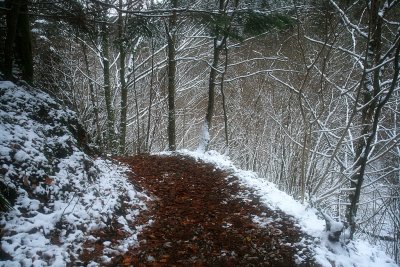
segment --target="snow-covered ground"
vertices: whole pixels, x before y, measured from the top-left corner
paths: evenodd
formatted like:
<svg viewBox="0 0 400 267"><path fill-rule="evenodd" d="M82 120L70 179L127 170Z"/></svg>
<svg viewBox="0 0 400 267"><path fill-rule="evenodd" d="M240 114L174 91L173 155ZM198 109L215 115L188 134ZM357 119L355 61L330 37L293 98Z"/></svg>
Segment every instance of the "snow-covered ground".
<svg viewBox="0 0 400 267"><path fill-rule="evenodd" d="M285 193L277 189L275 185L267 181L265 178L259 177L254 172L241 170L235 167L229 158L214 151L209 151L205 153L198 151L181 150L177 152L214 165L218 168L226 171L239 178L240 182L244 185L253 189L261 197L261 201L267 206L273 209L279 209L292 216L297 220L300 227L304 232L314 238L312 246L310 248L314 250L316 261L324 267L397 267L398 265L380 249L362 240L355 240L345 245L339 242L333 243L328 240L328 235L325 229L325 221L317 216L318 211L300 203ZM259 224L264 225L269 222L260 221Z"/></svg>
<svg viewBox="0 0 400 267"><path fill-rule="evenodd" d="M79 125L73 112L62 107L46 94L35 89L17 85L6 81L0 81L0 188L3 195L13 191L16 196L12 211L0 213L1 237L1 251L0 266L64 266L77 264L79 255L82 251L84 242L96 238L90 235L92 231L106 227L113 218L119 223L119 227L128 233L128 237L112 247L104 248L114 253L126 251L129 246L135 245L138 228L131 224L141 209L146 209L144 202L148 197L142 193L137 192L127 180L125 168L103 159L93 159L82 151L76 138L79 133ZM123 212L119 209L123 205Z"/></svg>

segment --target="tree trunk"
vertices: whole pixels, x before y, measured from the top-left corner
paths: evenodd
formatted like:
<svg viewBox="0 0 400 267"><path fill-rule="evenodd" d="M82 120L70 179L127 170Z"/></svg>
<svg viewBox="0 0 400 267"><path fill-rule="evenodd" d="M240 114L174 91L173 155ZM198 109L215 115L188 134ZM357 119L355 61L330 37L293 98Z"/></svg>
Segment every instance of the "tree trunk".
<svg viewBox="0 0 400 267"><path fill-rule="evenodd" d="M169 150L173 151L176 150L176 122L175 101L175 96L176 86L175 82L176 78L176 50L175 46L176 42L176 29L177 15L175 10L169 20L169 24L166 28L168 45L168 144ZM175 9L178 5L178 0L171 0L172 7Z"/></svg>
<svg viewBox="0 0 400 267"><path fill-rule="evenodd" d="M369 156L377 130L382 109L393 93L399 78L400 66L400 43L399 41L395 52L394 69L392 83L387 93L384 97L376 98L380 101L372 101L370 105L367 106L365 111L363 111L362 121L364 126L361 132L361 136L365 136L365 138L359 140L356 149L356 162L354 165L354 169L355 173L351 180L351 187L354 191L349 195L350 205L347 210L346 218L350 226L350 238L353 238L356 228L356 219L359 200L361 195L361 191L364 180L365 171L367 166ZM382 68L377 68L376 72L380 72ZM376 96L380 92L376 92ZM382 89L377 87L375 88Z"/></svg>
<svg viewBox="0 0 400 267"><path fill-rule="evenodd" d="M221 76L221 83L220 88L222 100L222 105L224 121L225 144L226 148L225 149L225 153L228 153L229 151L229 144L228 125L228 118L226 106L226 98L224 88L224 81L225 77L228 67L228 49L225 41L224 47L225 57L224 70Z"/></svg>
<svg viewBox="0 0 400 267"><path fill-rule="evenodd" d="M32 46L30 27L28 12L28 2L25 0L17 0L13 1L9 0L4 3L9 10L6 17L7 27L7 33L4 50L4 73L6 79L13 80L13 64L16 53L18 56L20 61L20 65L22 73L22 79L31 84L33 81L33 69Z"/></svg>
<svg viewBox="0 0 400 267"><path fill-rule="evenodd" d="M7 34L5 42L4 53L4 73L6 79L13 80L13 75L12 71L13 69L14 49L14 45L16 37L17 31L18 18L21 4L18 0L13 1L9 0L5 2L6 8L10 10L7 13L6 19L7 25Z"/></svg>
<svg viewBox="0 0 400 267"><path fill-rule="evenodd" d="M94 119L94 123L96 127L96 135L95 139L97 144L101 145L103 148L103 144L102 140L100 123L98 106L96 101L95 86L93 81L91 77L91 72L89 67L89 63L87 53L86 45L82 43L82 48L83 52L85 65L88 78L89 82L89 88L90 100L93 107Z"/></svg>
<svg viewBox="0 0 400 267"><path fill-rule="evenodd" d="M145 148L144 148L146 152L150 152L150 132L151 126L152 108L153 100L154 80L154 40L152 36L151 43L152 47L151 58L151 71L150 90L148 110L148 114L147 129L145 143Z"/></svg>
<svg viewBox="0 0 400 267"><path fill-rule="evenodd" d="M382 71L382 67L380 67L382 30L383 19L379 14L381 0L373 0L370 7L369 32L369 37L365 59L364 67L364 71L374 68L374 71L364 74L362 84L362 92L364 96L363 103L365 106L362 112L361 122L363 127L360 133L361 138L356 142L356 149L354 169L354 173L352 177L350 186L353 190L349 196L350 204L347 209L346 214L346 218L350 227L350 238L353 238L356 228L356 219L359 202L369 155L372 147L374 138L376 134L382 108L391 94L390 89L386 96L385 101L381 101L383 96L378 97L379 94L383 95L380 85L380 78ZM397 77L398 75L398 53L395 61L395 70L397 67ZM396 71L395 76L392 81L394 85L397 82ZM391 90L395 89L393 85Z"/></svg>
<svg viewBox="0 0 400 267"><path fill-rule="evenodd" d="M110 75L109 52L109 39L108 41L109 35L106 23L102 25L101 37L102 39L102 52L103 74L103 80L104 84L103 84L105 99L107 119L107 148L109 152L114 153L115 139L114 141L115 136L114 131L114 111L112 105L112 97L111 88Z"/></svg>
<svg viewBox="0 0 400 267"><path fill-rule="evenodd" d="M213 61L212 62L209 78L208 97L207 109L204 123L199 146L199 151L204 151L208 150L210 141L210 132L212 125L212 120L214 112L215 100L215 84L218 72L219 57L221 52L222 44L216 36L214 40Z"/></svg>
<svg viewBox="0 0 400 267"><path fill-rule="evenodd" d="M135 60L135 51L133 51L132 54L132 68L133 84L134 100L135 104L136 120L136 150L134 147L134 152L135 150L137 154L140 154L141 152L141 146L142 142L140 140L140 118L139 105L137 92L136 87L136 79Z"/></svg>
<svg viewBox="0 0 400 267"><path fill-rule="evenodd" d="M29 22L29 18L27 13L28 9L28 4L26 0L17 0L13 1L9 0L4 3L8 10L6 19L7 23L7 36L5 41L4 54L4 74L6 79L12 80L14 79L13 72L13 64L15 57L15 53L19 56L21 61L22 79L31 84L33 80L33 67L31 38ZM16 51L13 49L16 48Z"/></svg>
<svg viewBox="0 0 400 267"><path fill-rule="evenodd" d="M120 102L121 109L120 113L119 146L119 154L124 155L126 152L126 136L127 114L127 107L128 89L126 85L125 74L125 63L126 55L124 42L123 37L123 30L124 24L123 19L122 12L119 12L118 25L119 49L120 59L119 57L120 67L120 72L119 72L121 88L121 104ZM122 0L119 0L119 8L121 9L123 8L122 4Z"/></svg>
<svg viewBox="0 0 400 267"><path fill-rule="evenodd" d="M33 68L32 45L32 40L29 20L28 11L28 4L27 0L23 0L18 17L17 29L17 33L15 41L16 46L18 55L21 62L22 79L31 84L33 83Z"/></svg>
<svg viewBox="0 0 400 267"><path fill-rule="evenodd" d="M210 72L209 79L208 99L207 108L204 125L202 130L201 137L199 145L198 150L203 151L208 150L210 141L210 133L212 125L212 119L214 114L215 98L215 92L216 80L218 72L219 58L222 50L226 44L231 25L233 14L232 14L229 22L220 30L221 25L216 25L214 30L215 34L213 48L213 59ZM225 0L219 0L219 11L218 16L224 16L227 18L226 10L228 2L223 1ZM234 9L236 9L240 1L234 1Z"/></svg>

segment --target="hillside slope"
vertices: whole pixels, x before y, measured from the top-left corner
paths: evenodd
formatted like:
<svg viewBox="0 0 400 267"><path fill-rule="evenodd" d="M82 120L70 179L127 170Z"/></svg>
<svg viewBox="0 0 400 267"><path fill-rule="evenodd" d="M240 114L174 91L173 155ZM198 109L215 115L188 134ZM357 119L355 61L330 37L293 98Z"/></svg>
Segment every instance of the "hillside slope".
<svg viewBox="0 0 400 267"><path fill-rule="evenodd" d="M68 264L77 265L85 242L95 238L90 234L95 230L109 228L112 222L127 233L124 239L112 244L108 244L108 249L100 261L107 262L109 256L124 251L135 243L138 228L131 224L140 210L145 209L144 201L148 196L136 191L126 178L125 173L127 169L116 165L107 160L93 158L85 153L85 135L73 112L64 108L48 95L33 88L16 85L7 81L0 81L0 183L1 195L9 199L12 209L5 213L6 204L1 207L3 211L0 215L1 235L0 266L64 266Z"/></svg>

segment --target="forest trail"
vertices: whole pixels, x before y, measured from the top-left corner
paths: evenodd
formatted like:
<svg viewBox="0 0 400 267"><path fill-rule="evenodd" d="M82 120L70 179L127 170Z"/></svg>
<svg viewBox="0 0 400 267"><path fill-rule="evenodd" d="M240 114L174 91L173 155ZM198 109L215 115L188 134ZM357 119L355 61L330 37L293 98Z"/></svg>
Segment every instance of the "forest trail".
<svg viewBox="0 0 400 267"><path fill-rule="evenodd" d="M144 229L138 237L139 245L122 256L114 258L112 265L131 266L284 266L314 266L309 251L303 246L296 245L303 236L292 218L281 212L271 210L261 205L258 197L252 194L249 190L238 183L237 179L209 164L198 162L193 159L181 156L170 156L140 155L134 157L118 158L118 160L130 166L134 172L130 177L131 181L138 187L143 188L153 195L154 200L149 203L149 209L139 215L139 223L144 224L151 219L153 223ZM300 254L303 261L301 265L296 264L295 260Z"/></svg>

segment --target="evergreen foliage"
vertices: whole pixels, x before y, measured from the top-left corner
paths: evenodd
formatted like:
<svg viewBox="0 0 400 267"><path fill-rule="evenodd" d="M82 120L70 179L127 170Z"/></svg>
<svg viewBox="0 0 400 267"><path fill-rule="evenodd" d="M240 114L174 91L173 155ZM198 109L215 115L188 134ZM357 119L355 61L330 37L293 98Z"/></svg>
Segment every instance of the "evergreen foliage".
<svg viewBox="0 0 400 267"><path fill-rule="evenodd" d="M275 29L282 30L291 27L295 25L295 21L290 15L284 14L275 13L271 14L264 14L266 13L250 10L242 16L243 21L243 28L244 34L249 35L257 35Z"/></svg>
<svg viewBox="0 0 400 267"><path fill-rule="evenodd" d="M126 31L125 33L126 37L124 41L130 41L135 36L139 36L146 37L150 38L154 36L157 31L157 30L154 26L149 19L141 17L129 17L126 24Z"/></svg>
<svg viewBox="0 0 400 267"><path fill-rule="evenodd" d="M254 36L276 29L277 30L282 30L293 27L296 23L296 21L290 14L276 13L268 13L252 9L249 10L241 11L233 15L209 13L202 15L200 20L201 22L212 36L226 36L233 40L240 41L244 40L245 37Z"/></svg>

